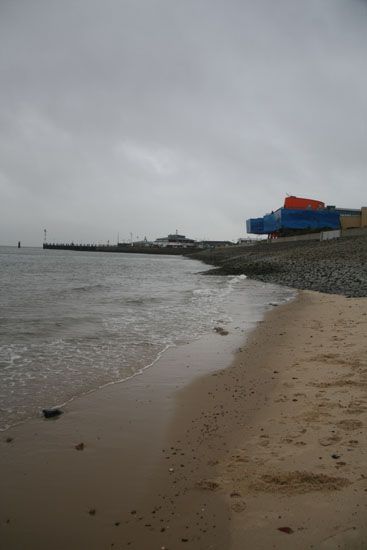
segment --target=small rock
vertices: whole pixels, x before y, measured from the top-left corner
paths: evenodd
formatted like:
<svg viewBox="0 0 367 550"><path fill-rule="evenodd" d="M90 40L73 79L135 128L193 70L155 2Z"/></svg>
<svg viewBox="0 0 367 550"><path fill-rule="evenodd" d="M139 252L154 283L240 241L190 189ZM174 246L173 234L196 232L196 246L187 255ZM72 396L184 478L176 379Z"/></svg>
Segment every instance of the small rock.
<svg viewBox="0 0 367 550"><path fill-rule="evenodd" d="M80 443L76 445L75 444L75 449L79 451L85 450L84 449L85 446L83 442L82 442Z"/></svg>
<svg viewBox="0 0 367 550"><path fill-rule="evenodd" d="M88 511L89 515L94 516L96 513L96 509L93 508Z"/></svg>
<svg viewBox="0 0 367 550"><path fill-rule="evenodd" d="M6 439L6 443L11 443L13 440L13 438L11 437L7 437Z"/></svg>
<svg viewBox="0 0 367 550"><path fill-rule="evenodd" d="M214 331L218 333L219 334L224 336L229 334L229 332L222 327L218 326L219 327L214 327Z"/></svg>
<svg viewBox="0 0 367 550"><path fill-rule="evenodd" d="M294 532L292 528L288 527L279 527L278 530L287 534L292 534Z"/></svg>
<svg viewBox="0 0 367 550"><path fill-rule="evenodd" d="M341 456L335 453L331 455L331 458L335 459L339 459L340 457Z"/></svg>
<svg viewBox="0 0 367 550"><path fill-rule="evenodd" d="M63 411L60 409L56 408L54 409L43 409L42 412L45 418L54 418L58 417L63 414Z"/></svg>

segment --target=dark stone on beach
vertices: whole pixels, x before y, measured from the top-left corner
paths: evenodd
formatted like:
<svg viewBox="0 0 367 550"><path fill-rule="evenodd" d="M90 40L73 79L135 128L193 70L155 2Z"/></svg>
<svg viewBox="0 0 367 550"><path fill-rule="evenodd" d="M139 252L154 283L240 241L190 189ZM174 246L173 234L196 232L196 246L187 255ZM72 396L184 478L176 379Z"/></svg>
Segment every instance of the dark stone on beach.
<svg viewBox="0 0 367 550"><path fill-rule="evenodd" d="M11 437L7 437L6 439L6 443L11 443L13 440L13 438Z"/></svg>
<svg viewBox="0 0 367 550"><path fill-rule="evenodd" d="M92 508L94 509L91 509L88 511L89 515L94 516L96 513L96 509Z"/></svg>
<svg viewBox="0 0 367 550"><path fill-rule="evenodd" d="M225 336L229 334L229 332L222 327L218 326L220 327L214 327L214 331L223 336Z"/></svg>
<svg viewBox="0 0 367 550"><path fill-rule="evenodd" d="M294 532L292 528L288 527L279 527L278 530L287 534L292 534Z"/></svg>
<svg viewBox="0 0 367 550"><path fill-rule="evenodd" d="M60 409L54 408L56 409L43 409L42 412L45 418L47 419L52 418L56 418L62 415L63 413L64 412Z"/></svg>
<svg viewBox="0 0 367 550"><path fill-rule="evenodd" d="M339 455L335 453L330 456L334 459L339 459L340 457L340 455Z"/></svg>
<svg viewBox="0 0 367 550"><path fill-rule="evenodd" d="M85 446L83 442L82 442L80 443L76 445L75 444L75 449L79 451L85 450L84 449Z"/></svg>

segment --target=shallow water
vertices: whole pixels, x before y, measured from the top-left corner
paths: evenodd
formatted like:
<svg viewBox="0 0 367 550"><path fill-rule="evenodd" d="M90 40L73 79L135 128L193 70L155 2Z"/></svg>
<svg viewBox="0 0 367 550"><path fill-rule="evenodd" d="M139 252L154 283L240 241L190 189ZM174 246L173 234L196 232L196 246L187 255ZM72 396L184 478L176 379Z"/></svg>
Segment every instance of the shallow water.
<svg viewBox="0 0 367 550"><path fill-rule="evenodd" d="M38 413L41 408L59 404L104 385L126 379L152 365L167 348L194 339L218 326L224 327L240 323L248 330L260 319L270 303L286 301L294 295L289 289L248 280L243 276L229 277L203 275L210 267L184 257L45 250L37 248L19 249L0 246L0 430Z"/></svg>

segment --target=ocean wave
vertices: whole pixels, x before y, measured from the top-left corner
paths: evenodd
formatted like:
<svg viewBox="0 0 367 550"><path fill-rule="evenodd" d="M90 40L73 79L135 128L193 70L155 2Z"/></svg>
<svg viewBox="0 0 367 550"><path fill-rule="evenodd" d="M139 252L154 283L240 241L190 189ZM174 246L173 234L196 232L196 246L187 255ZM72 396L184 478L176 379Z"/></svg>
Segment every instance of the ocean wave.
<svg viewBox="0 0 367 550"><path fill-rule="evenodd" d="M108 290L111 288L107 285L101 284L92 284L88 285L84 285L76 287L72 287L63 291L67 292L89 292L97 290Z"/></svg>
<svg viewBox="0 0 367 550"><path fill-rule="evenodd" d="M202 296L204 297L217 295L220 292L219 289L207 288L203 288L201 289L196 289L192 291L192 294L195 296Z"/></svg>
<svg viewBox="0 0 367 550"><path fill-rule="evenodd" d="M154 296L141 296L139 297L126 297L119 300L120 304L137 305L142 305L153 304L157 303L162 302L162 299Z"/></svg>
<svg viewBox="0 0 367 550"><path fill-rule="evenodd" d="M230 283L237 283L245 281L247 278L248 277L244 274L239 274L241 275L231 276L230 277Z"/></svg>
<svg viewBox="0 0 367 550"><path fill-rule="evenodd" d="M14 265L13 272L3 272L3 280L11 281L12 287L8 294L12 299L2 311L2 327L0 344L0 400L2 407L17 412L0 414L0 427L29 416L46 404L56 404L106 384L126 379L152 365L162 351L183 342L188 342L212 331L214 326L231 325L232 307L241 302L240 318L246 315L253 322L258 312L270 302L279 299L279 292L246 280L245 274L232 277L204 277L198 273L192 260L168 257L153 259L131 255L127 258L111 255L92 256L68 254L60 257L63 263L55 266L53 256L47 256L47 269L39 264L38 257L34 260L31 283L37 286L36 298L29 304L33 286L19 285L19 267Z"/></svg>

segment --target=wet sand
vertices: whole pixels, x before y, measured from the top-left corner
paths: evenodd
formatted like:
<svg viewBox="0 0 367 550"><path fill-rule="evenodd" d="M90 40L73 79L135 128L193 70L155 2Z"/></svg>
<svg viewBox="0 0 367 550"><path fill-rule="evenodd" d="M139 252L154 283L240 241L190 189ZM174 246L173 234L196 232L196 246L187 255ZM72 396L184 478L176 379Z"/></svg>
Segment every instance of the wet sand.
<svg viewBox="0 0 367 550"><path fill-rule="evenodd" d="M361 549L367 547L366 509L367 505L367 439L366 435L367 413L367 299L354 299L302 291L297 302L281 308L270 315L256 333L247 352L238 357L232 373L252 361L256 348L258 365L266 369L275 382L272 392L258 392L263 400L250 423L243 417L231 431L229 456L217 466L216 480L232 512L232 542L230 548L241 550L246 542L249 548L274 548ZM268 347L265 355L262 346L265 341Z"/></svg>
<svg viewBox="0 0 367 550"><path fill-rule="evenodd" d="M367 544L366 512L367 498L366 434L367 412L367 361L366 357L367 299L354 299L302 291L294 302L273 309L237 354L231 366L227 368L234 340L218 333L168 352L155 367L127 382L108 387L70 403L62 417L54 421L35 419L1 434L1 463L0 548L97 548L172 549L315 548L365 548Z"/></svg>

